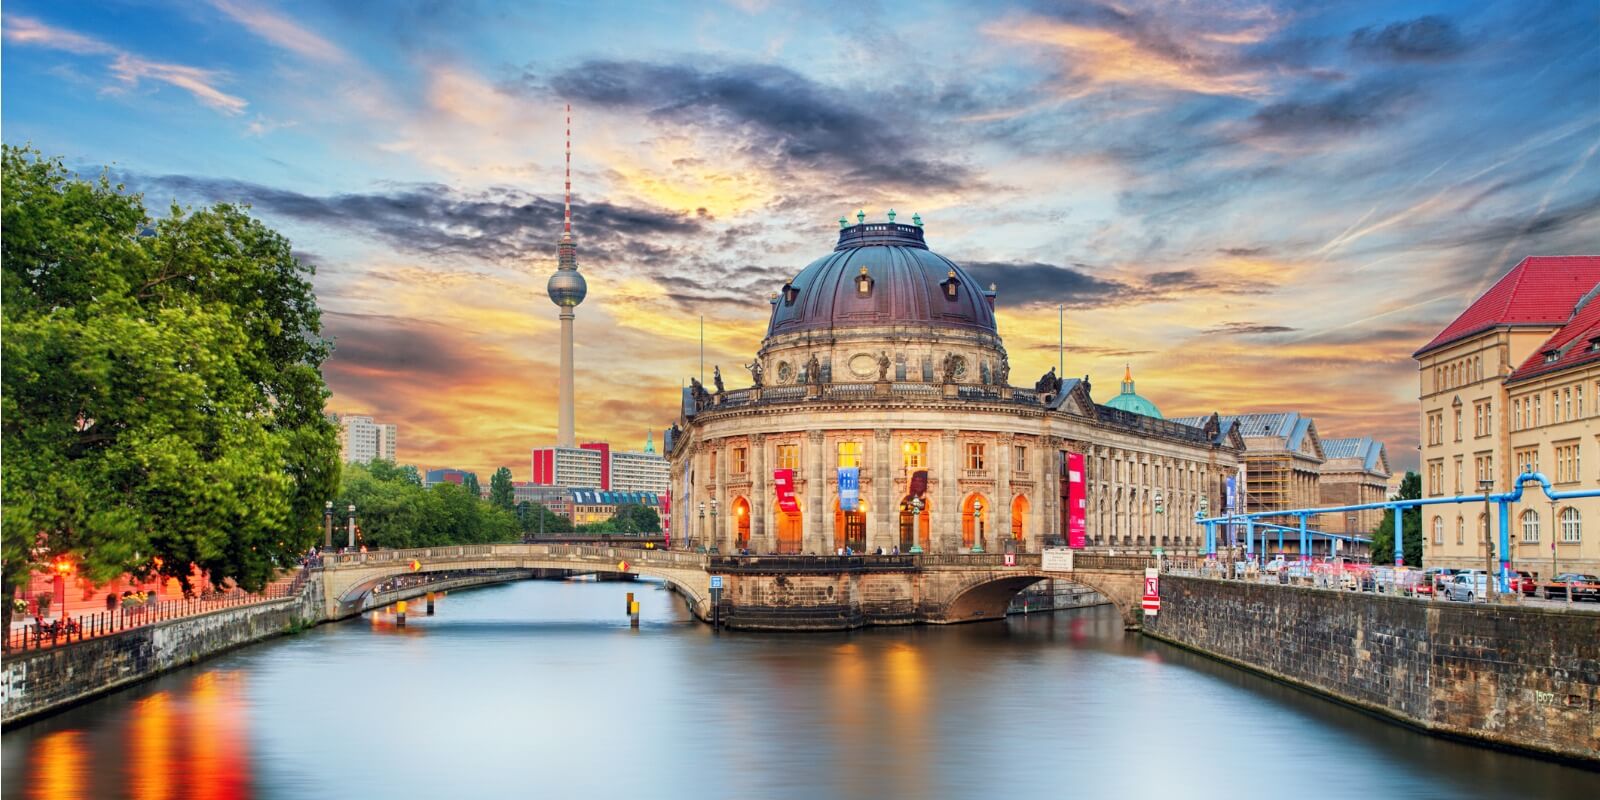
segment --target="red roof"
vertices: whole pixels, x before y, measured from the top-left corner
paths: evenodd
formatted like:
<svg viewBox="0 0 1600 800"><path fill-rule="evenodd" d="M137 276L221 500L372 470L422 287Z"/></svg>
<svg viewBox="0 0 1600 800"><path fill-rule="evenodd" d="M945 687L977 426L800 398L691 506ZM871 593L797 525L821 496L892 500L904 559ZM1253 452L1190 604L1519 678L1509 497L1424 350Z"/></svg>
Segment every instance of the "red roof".
<svg viewBox="0 0 1600 800"><path fill-rule="evenodd" d="M1563 327L1558 330L1519 367L1507 380L1513 382L1600 360L1600 349L1595 349L1591 342L1600 339L1600 295L1600 285L1587 295L1583 304Z"/></svg>
<svg viewBox="0 0 1600 800"><path fill-rule="evenodd" d="M1424 347L1414 353L1414 357L1469 336L1500 326L1535 325L1561 325L1570 319L1577 302L1600 282L1600 256L1531 256L1523 259Z"/></svg>

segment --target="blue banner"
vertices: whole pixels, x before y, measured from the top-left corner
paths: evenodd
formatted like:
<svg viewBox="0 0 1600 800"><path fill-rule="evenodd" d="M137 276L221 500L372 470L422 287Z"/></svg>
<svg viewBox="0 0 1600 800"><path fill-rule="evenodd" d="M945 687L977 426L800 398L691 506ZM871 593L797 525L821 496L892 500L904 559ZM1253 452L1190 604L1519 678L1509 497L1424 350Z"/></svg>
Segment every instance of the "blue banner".
<svg viewBox="0 0 1600 800"><path fill-rule="evenodd" d="M838 488L840 509L846 511L854 511L858 509L859 503L859 468L853 467L839 467L838 471Z"/></svg>

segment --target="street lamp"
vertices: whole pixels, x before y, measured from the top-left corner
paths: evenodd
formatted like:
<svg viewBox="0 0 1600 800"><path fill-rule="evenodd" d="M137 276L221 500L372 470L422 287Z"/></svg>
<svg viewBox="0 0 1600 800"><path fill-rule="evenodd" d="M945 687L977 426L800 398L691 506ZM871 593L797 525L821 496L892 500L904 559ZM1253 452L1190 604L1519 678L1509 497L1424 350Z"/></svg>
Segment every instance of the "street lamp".
<svg viewBox="0 0 1600 800"><path fill-rule="evenodd" d="M355 546L355 512L356 508L354 504L350 503L347 507L348 517L348 547L353 550Z"/></svg>
<svg viewBox="0 0 1600 800"><path fill-rule="evenodd" d="M1497 572L1494 568L1494 550L1490 533L1490 494L1494 486L1494 480L1490 478L1480 478L1478 484L1483 493L1485 506L1483 532L1486 562L1486 600L1492 603L1497 588L1496 584Z"/></svg>
<svg viewBox="0 0 1600 800"><path fill-rule="evenodd" d="M1160 545L1166 544L1166 530L1164 512L1164 497L1160 489L1156 488L1153 495L1154 513L1161 516L1158 526L1160 529ZM1153 533L1152 538L1153 545L1155 537Z"/></svg>
<svg viewBox="0 0 1600 800"><path fill-rule="evenodd" d="M333 501L329 500L325 502L325 523L324 550L332 550L331 536L333 520Z"/></svg>
<svg viewBox="0 0 1600 800"><path fill-rule="evenodd" d="M704 527L706 512L706 505L704 501L701 501L698 505L698 515L699 521L697 525L697 532L704 536Z"/></svg>
<svg viewBox="0 0 1600 800"><path fill-rule="evenodd" d="M913 513L913 542L908 552L912 554L920 554L924 552L920 545L920 536L921 514L926 505L922 497L919 495L912 498L910 505Z"/></svg>
<svg viewBox="0 0 1600 800"><path fill-rule="evenodd" d="M716 520L718 513L718 501L712 498L710 511L711 521L710 537L708 537L709 550L715 551L718 545L719 533L717 526Z"/></svg>
<svg viewBox="0 0 1600 800"><path fill-rule="evenodd" d="M985 552L982 545L983 539L983 525L982 512L983 506L982 502L978 500L974 500L973 507L973 514L975 533L975 542L971 552L976 553L981 553Z"/></svg>

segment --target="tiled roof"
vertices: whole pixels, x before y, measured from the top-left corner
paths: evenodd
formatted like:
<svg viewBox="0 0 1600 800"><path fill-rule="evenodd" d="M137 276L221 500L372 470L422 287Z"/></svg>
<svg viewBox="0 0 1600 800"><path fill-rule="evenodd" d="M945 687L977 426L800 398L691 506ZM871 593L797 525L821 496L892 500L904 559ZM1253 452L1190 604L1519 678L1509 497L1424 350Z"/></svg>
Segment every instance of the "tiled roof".
<svg viewBox="0 0 1600 800"><path fill-rule="evenodd" d="M1515 382L1593 362L1600 361L1600 333L1600 282L1581 299L1569 320L1542 345L1508 378L1506 382Z"/></svg>
<svg viewBox="0 0 1600 800"><path fill-rule="evenodd" d="M1389 473L1384 444L1369 437L1353 438L1324 439L1321 441L1326 459L1359 459L1364 470Z"/></svg>
<svg viewBox="0 0 1600 800"><path fill-rule="evenodd" d="M648 506L656 506L659 502L659 496L650 492L630 492L573 488L568 492L574 503L580 505L618 505L630 503Z"/></svg>
<svg viewBox="0 0 1600 800"><path fill-rule="evenodd" d="M1221 431L1225 435L1229 428L1236 425L1243 438L1283 438L1286 450L1298 450L1307 433L1313 430L1313 420L1296 412L1272 412L1266 413L1246 414L1220 417ZM1171 421L1197 427L1203 426L1209 417L1195 417L1177 418Z"/></svg>
<svg viewBox="0 0 1600 800"><path fill-rule="evenodd" d="M1414 357L1457 340L1503 325L1559 325L1570 317L1574 304L1600 281L1600 256L1531 256L1523 259L1426 345L1415 352Z"/></svg>

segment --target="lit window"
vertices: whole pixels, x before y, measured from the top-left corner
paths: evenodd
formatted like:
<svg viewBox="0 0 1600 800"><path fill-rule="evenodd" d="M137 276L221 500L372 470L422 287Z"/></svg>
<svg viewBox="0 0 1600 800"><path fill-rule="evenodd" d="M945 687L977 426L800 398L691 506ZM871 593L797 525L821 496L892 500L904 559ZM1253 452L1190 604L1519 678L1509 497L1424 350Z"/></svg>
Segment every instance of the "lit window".
<svg viewBox="0 0 1600 800"><path fill-rule="evenodd" d="M980 470L984 469L984 451L985 445L982 443L973 442L967 444L967 469L976 470Z"/></svg>
<svg viewBox="0 0 1600 800"><path fill-rule="evenodd" d="M799 445L795 444L779 444L777 447L777 467L783 469L799 469Z"/></svg>
<svg viewBox="0 0 1600 800"><path fill-rule="evenodd" d="M908 469L922 469L927 467L927 442L921 441L908 441L903 444L904 467Z"/></svg>
<svg viewBox="0 0 1600 800"><path fill-rule="evenodd" d="M862 451L862 446L861 442L848 441L838 443L838 467L844 468L860 466Z"/></svg>
<svg viewBox="0 0 1600 800"><path fill-rule="evenodd" d="M742 447L732 448L731 466L732 470L735 474L743 474L746 470L746 448Z"/></svg>

